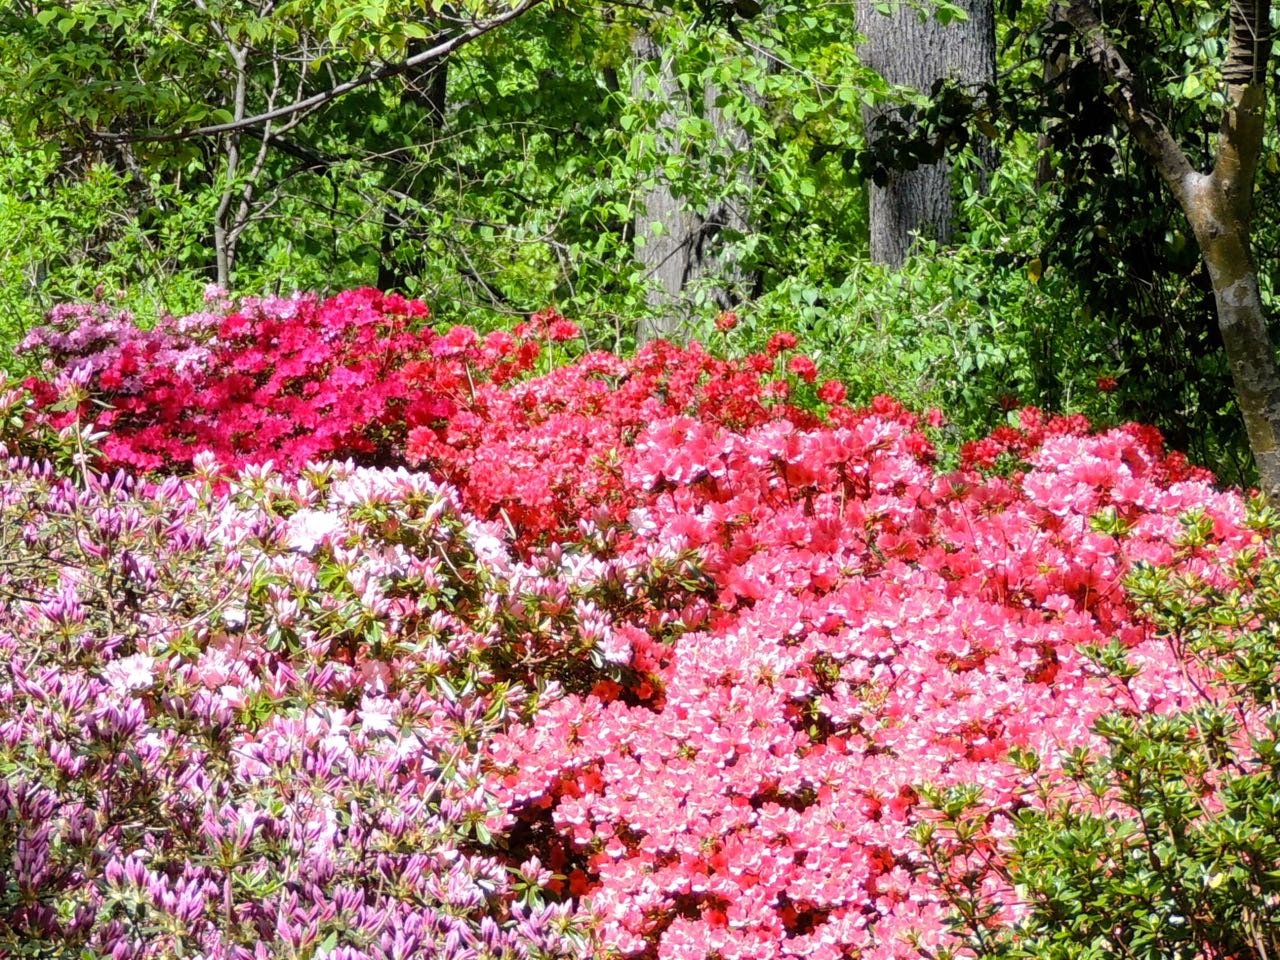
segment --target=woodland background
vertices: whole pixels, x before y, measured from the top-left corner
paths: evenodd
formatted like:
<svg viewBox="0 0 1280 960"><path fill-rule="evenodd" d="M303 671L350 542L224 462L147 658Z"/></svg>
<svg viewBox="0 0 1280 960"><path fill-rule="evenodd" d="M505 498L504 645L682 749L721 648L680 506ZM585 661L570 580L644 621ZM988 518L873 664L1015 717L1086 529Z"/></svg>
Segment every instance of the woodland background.
<svg viewBox="0 0 1280 960"><path fill-rule="evenodd" d="M1211 285L1187 221L1109 104L1107 83L1042 0L921 4L679 0L668 6L613 2L437 3L432 0L5 0L0 9L0 347L13 346L57 303L97 298L129 309L142 324L197 308L209 282L240 295L375 286L426 299L438 320L495 329L551 304L583 326L588 346L625 351L650 336L714 341L722 312L738 314L735 342L748 350L779 330L796 330L826 370L849 384L852 402L888 391L912 407L946 409L954 447L1004 422L1008 411L1028 403L1105 422L1134 419L1160 426L1170 443L1233 484L1255 480L1215 319ZM1229 35L1229 7L1190 0L1110 0L1100 10L1110 36L1195 164L1207 162L1224 105L1221 71ZM1280 174L1272 122L1258 173L1253 230L1263 304L1273 316Z"/></svg>

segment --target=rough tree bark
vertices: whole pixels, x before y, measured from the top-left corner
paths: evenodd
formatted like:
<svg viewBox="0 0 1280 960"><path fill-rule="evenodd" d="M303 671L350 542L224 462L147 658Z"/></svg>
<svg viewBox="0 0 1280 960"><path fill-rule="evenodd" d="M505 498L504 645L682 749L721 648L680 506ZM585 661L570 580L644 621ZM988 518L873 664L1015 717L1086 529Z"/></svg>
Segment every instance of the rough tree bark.
<svg viewBox="0 0 1280 960"><path fill-rule="evenodd" d="M720 199L703 214L691 208L685 199L675 193L666 178L661 176L641 199L634 223L634 235L645 242L636 244L636 256L650 282L647 299L653 315L640 319L636 339L641 343L657 338L678 339L690 309L683 292L695 281L706 278L716 279L715 298L722 308L739 301L741 287L749 281L742 269L726 255L725 231L743 233L748 227L747 215L727 183ZM631 44L637 67L633 75L632 94L637 100L658 97L672 106L662 114L658 128L658 149L663 153L679 154L685 151L676 128L681 106L692 107L657 39L642 30ZM749 147L749 135L714 104L720 92L710 84L704 90L703 114L713 125L717 143L740 155ZM650 86L650 76L657 76L657 90ZM655 236L654 224L661 225Z"/></svg>
<svg viewBox="0 0 1280 960"><path fill-rule="evenodd" d="M890 83L927 92L939 79L951 79L976 87L994 80L996 57L994 8L992 0L959 0L958 4L968 15L968 20L943 24L931 16L922 20L921 7L895 0L890 14L877 11L877 0L859 0L857 14L858 31L867 38L860 51L864 63L878 72ZM950 164L944 160L932 165L892 173L884 186L869 184L871 256L874 261L897 267L904 261L918 235L946 242L950 237L954 212L950 186ZM863 111L869 137L874 135L875 123L893 108L877 107Z"/></svg>
<svg viewBox="0 0 1280 960"><path fill-rule="evenodd" d="M1051 8L1051 16L1069 25L1079 37L1083 55L1101 71L1111 104L1133 137L1153 162L1186 215L1198 241L1213 286L1219 325L1237 397L1263 491L1280 498L1280 371L1259 292L1258 275L1251 248L1254 184L1263 143L1267 97L1265 87L1271 45L1269 0L1230 0L1231 31L1228 58L1223 71L1227 97L1211 171L1197 171L1166 125L1148 103L1142 85L1107 35L1089 0L1076 0Z"/></svg>

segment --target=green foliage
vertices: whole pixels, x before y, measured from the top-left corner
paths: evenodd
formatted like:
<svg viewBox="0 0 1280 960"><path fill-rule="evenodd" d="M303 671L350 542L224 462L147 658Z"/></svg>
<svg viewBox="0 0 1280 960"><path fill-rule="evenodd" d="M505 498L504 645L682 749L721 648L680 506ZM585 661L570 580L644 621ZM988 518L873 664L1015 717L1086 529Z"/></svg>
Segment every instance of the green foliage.
<svg viewBox="0 0 1280 960"><path fill-rule="evenodd" d="M127 179L106 164L94 165L73 181L58 182L55 151L18 151L0 127L0 183L21 185L19 190L0 190L0 289L0 349L13 346L55 303L87 298L98 288L107 296L124 300L142 323L154 319L162 310L190 311L200 302L201 283L185 268L201 251L202 239L198 208L179 206L182 199L173 189L156 188L170 213L153 226L129 215L130 201ZM11 373L17 368L5 358Z"/></svg>
<svg viewBox="0 0 1280 960"><path fill-rule="evenodd" d="M1225 712L1208 710L1174 717L1113 718L1098 727L1111 749L1106 760L1080 764L1073 770L1097 797L1113 789L1131 814L1121 818L1066 806L1053 813L1022 819L1013 874L1033 900L1034 919L1029 923L1025 941L994 950L991 955L1066 957L1132 956L1136 958L1191 960L1207 955L1266 956L1280 941L1274 906L1280 887L1280 785L1276 785L1278 723L1271 723L1270 737L1256 741L1257 761L1246 767L1232 753L1234 726ZM1218 793L1207 778L1230 769ZM1207 797L1220 801L1222 808L1209 811Z"/></svg>
<svg viewBox="0 0 1280 960"><path fill-rule="evenodd" d="M675 11L661 23L663 44L687 97L677 118L683 150L668 156L654 134L664 105L633 98L631 40L644 22L608 13L541 8L463 48L443 65L361 89L274 136L260 172L245 169L259 142L247 133L235 141L242 160L231 170L231 137L131 143L97 135L179 131L224 120L236 89L232 47L248 50L246 114L359 73L361 57L396 58L419 48L421 27L450 30L439 14L392 4L281 4L259 10L254 3L129 5L122 0L84 0L66 11L70 47L57 21L35 7L13 6L4 16L7 38L0 50L0 90L7 94L1 120L22 159L13 194L63 195L110 171L113 193L93 202L113 222L84 243L93 262L128 262L145 271L149 251L190 290L214 278L213 222L221 195L253 190L231 274L237 292L378 284L429 298L444 320L476 320L477 309L497 324L553 302L586 321L594 343L625 345L634 318L646 308L646 277L634 266L632 229L638 197L661 174L692 208L705 209L734 190L754 229L728 238L736 260L768 291L825 255L817 281L827 284L864 245L863 194L852 169L864 92L879 81L857 63L849 11L779 3L769 14L726 33L721 21ZM47 240L24 250L13 269L39 276L12 296L20 325L31 325L54 299L87 296L98 283ZM701 91L714 84L716 107L750 139L748 147L716 141ZM709 311L711 283L686 291L694 310ZM144 28L119 34L92 29L122 16ZM36 61L47 81L37 88L21 64ZM437 76L444 81L438 104L428 88ZM56 219L56 211L39 209L35 220Z"/></svg>
<svg viewBox="0 0 1280 960"><path fill-rule="evenodd" d="M401 73L273 125L264 150L261 131L164 141L129 137L182 131L232 118L240 77L248 116L401 59L510 4L311 0L65 0L53 5L17 0L0 8L0 350L14 344L54 302L116 295L142 322L191 309L218 272L215 225L234 234L227 281L239 295L380 285L426 298L439 321L497 328L552 303L581 323L590 347L629 348L638 318L674 308L688 336L712 337L719 303L737 296L744 348L790 328L858 400L885 392L949 410L952 439L974 438L1005 418L1005 408L1028 403L1109 422L1133 418L1162 427L1172 444L1234 483L1252 479L1197 247L1148 165L1113 129L1094 76L1082 66L1046 82L1045 65L1066 40L1043 26L1043 3L1003 12L1000 97L994 102L961 90L895 90L859 63L854 8L843 4L682 2L658 16L584 0L540 6L436 63ZM931 155L950 149L962 216L950 248L927 245L899 272L868 263L863 107L890 99L912 104ZM1136 27L1125 49L1178 133L1202 155L1211 133L1225 20L1216 6L1194 0L1153 21L1144 0L1107 5L1109 24ZM655 301L636 255L639 205L660 177L689 209L703 213L729 203L744 216L718 237L735 273L690 282L676 308ZM651 66L638 66L631 45L642 28L656 36L682 95L658 100L632 93L657 83ZM1263 251L1280 247L1280 163L1263 169L1255 243ZM974 129L989 134L1005 131L996 172L980 171L966 146ZM906 144L877 162L909 166L921 145ZM922 3L921 16L955 17L959 7ZM1270 305L1276 264L1266 261L1261 284Z"/></svg>

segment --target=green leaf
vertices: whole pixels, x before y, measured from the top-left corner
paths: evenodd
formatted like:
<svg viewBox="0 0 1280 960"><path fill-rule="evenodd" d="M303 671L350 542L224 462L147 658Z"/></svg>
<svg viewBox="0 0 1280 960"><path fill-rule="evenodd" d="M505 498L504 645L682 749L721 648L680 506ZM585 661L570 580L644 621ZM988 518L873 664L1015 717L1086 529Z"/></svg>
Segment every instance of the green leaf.
<svg viewBox="0 0 1280 960"><path fill-rule="evenodd" d="M945 26L953 22L966 23L969 18L967 12L959 6L946 2L939 2L934 11L934 15L938 22Z"/></svg>

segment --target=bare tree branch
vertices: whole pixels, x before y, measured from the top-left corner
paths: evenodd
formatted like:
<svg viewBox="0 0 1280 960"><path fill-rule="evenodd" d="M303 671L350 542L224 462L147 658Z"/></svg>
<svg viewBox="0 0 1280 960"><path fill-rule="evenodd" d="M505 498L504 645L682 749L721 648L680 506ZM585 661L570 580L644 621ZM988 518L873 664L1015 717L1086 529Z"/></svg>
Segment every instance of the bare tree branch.
<svg viewBox="0 0 1280 960"><path fill-rule="evenodd" d="M308 97L259 114L183 131L144 131L136 133L115 133L108 131L95 131L93 135L99 140L114 142L165 142L220 135L258 126L316 108L359 88L397 75L432 60L444 57L470 42L499 27L515 20L547 0L524 0L518 6L489 20L477 23L469 29L399 62L382 66Z"/></svg>
<svg viewBox="0 0 1280 960"><path fill-rule="evenodd" d="M1188 199L1199 175L1162 119L1150 107L1140 80L1135 76L1119 51L1107 36L1089 0L1071 0L1065 5L1054 5L1050 11L1050 17L1066 23L1079 35L1087 58L1101 73L1109 100L1140 146L1156 164L1158 171L1182 204Z"/></svg>

